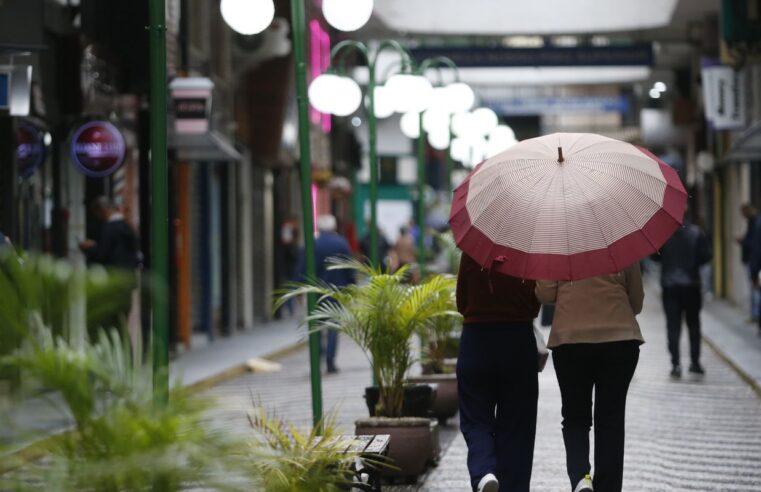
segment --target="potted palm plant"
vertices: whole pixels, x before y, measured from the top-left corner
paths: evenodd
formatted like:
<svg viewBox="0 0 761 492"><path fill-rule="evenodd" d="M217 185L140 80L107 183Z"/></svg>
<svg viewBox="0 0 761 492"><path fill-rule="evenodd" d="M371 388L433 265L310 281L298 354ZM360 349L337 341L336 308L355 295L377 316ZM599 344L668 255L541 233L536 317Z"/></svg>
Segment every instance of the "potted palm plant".
<svg viewBox="0 0 761 492"><path fill-rule="evenodd" d="M356 434L391 434L389 455L397 469L388 473L409 478L416 477L423 471L432 453L431 421L426 418L404 416L405 379L416 358L411 345L412 335L432 325L439 319L460 316L452 308L450 297L454 286L454 278L437 274L417 285L407 284L407 269L403 267L395 273L385 272L355 259L330 259L329 269L354 269L363 280L359 283L340 288L315 281L290 285L276 302L277 309L292 297L310 293L319 296L320 302L308 320L314 322L317 329L334 329L346 335L361 347L370 361L377 385L378 399L373 417L356 421Z"/></svg>

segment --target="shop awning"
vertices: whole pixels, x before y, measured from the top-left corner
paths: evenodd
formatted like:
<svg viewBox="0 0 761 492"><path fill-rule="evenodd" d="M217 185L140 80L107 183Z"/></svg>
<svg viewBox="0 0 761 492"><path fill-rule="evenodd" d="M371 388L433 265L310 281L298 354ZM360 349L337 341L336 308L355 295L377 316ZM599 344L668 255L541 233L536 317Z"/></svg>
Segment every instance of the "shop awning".
<svg viewBox="0 0 761 492"><path fill-rule="evenodd" d="M742 133L735 141L725 155L723 160L729 162L761 161L761 123L756 123Z"/></svg>
<svg viewBox="0 0 761 492"><path fill-rule="evenodd" d="M177 151L177 159L191 161L203 161L232 162L242 160L242 155L226 137L214 131L210 131L202 134L177 134L170 131L169 140L169 147Z"/></svg>

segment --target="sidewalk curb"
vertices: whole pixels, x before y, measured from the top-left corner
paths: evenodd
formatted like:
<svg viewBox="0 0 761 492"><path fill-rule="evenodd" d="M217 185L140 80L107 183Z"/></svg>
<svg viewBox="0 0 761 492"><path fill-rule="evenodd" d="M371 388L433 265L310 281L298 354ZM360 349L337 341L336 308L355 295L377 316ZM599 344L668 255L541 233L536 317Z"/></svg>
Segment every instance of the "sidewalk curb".
<svg viewBox="0 0 761 492"><path fill-rule="evenodd" d="M747 383L755 392L760 399L761 397L761 384L744 370L730 357L715 343L707 336L703 333L702 338L706 345L708 345L718 356L721 359L731 367L743 381Z"/></svg>
<svg viewBox="0 0 761 492"><path fill-rule="evenodd" d="M74 429L69 428L57 431L50 435L41 438L17 450L0 455L3 459L0 465L0 476L27 463L39 459L47 453L47 449ZM240 364L191 384L183 387L192 394L196 394L211 388L221 383L251 371L245 361ZM277 360L293 353L307 346L308 342L304 340L291 344L267 354L263 354L260 358L272 360Z"/></svg>
<svg viewBox="0 0 761 492"><path fill-rule="evenodd" d="M245 361L239 364L213 375L186 386L185 387L189 392L193 394L201 392L233 378L251 372ZM293 353L307 346L307 340L294 343L269 353L259 356L259 358L271 360L277 360Z"/></svg>

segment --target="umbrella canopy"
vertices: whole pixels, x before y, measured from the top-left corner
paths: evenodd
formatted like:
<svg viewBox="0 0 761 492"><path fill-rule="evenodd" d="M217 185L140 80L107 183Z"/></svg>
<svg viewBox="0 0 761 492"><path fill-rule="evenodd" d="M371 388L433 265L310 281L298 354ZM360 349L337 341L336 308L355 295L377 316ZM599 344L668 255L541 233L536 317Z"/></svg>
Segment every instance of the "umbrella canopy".
<svg viewBox="0 0 761 492"><path fill-rule="evenodd" d="M450 223L458 246L485 268L526 279L576 280L620 271L644 257L657 251L682 223L686 204L687 194L676 172L648 151L628 143L593 134L558 133L523 141L478 165L454 192Z"/></svg>

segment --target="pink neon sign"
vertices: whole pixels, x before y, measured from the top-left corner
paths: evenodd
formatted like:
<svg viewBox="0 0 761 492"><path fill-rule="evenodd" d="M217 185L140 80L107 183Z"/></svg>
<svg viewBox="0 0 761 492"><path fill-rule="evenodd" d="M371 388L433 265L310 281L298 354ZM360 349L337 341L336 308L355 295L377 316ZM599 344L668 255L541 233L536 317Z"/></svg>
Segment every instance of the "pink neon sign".
<svg viewBox="0 0 761 492"><path fill-rule="evenodd" d="M313 20L309 22L310 38L310 54L309 65L310 81L326 71L330 64L330 39L329 34L325 31L317 20ZM310 107L310 119L312 123L321 125L323 132L329 133L331 129L331 122L330 115L321 113L312 107Z"/></svg>

